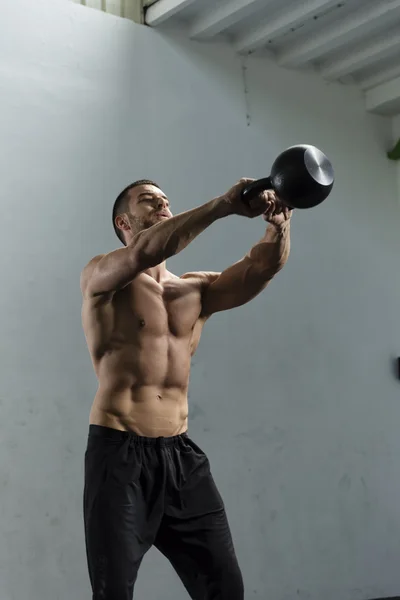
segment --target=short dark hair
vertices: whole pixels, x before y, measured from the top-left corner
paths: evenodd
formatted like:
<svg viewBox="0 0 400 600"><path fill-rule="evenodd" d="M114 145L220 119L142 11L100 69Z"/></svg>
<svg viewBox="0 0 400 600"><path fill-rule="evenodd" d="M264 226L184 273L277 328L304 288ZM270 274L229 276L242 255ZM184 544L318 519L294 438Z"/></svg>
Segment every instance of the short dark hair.
<svg viewBox="0 0 400 600"><path fill-rule="evenodd" d="M152 185L158 188L159 186L154 181L146 179L142 179L134 182L129 185L121 192L117 198L114 203L112 214L113 225L115 233L121 242L126 245L123 235L122 230L117 227L115 221L117 216L123 213L128 212L129 196L129 191L134 188L139 186L146 185Z"/></svg>

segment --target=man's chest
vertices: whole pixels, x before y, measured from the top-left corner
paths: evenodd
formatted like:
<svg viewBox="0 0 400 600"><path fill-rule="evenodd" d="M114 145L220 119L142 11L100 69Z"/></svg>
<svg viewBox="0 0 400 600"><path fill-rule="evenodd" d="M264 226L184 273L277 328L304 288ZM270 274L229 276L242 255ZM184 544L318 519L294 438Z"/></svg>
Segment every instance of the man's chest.
<svg viewBox="0 0 400 600"><path fill-rule="evenodd" d="M201 312L201 287L194 282L181 280L177 278L165 281L161 284L146 276L139 276L124 292L117 301L123 306L116 306L116 315L123 314L135 330L140 330L145 334L162 335L171 334L178 337L185 337L191 334L198 323Z"/></svg>

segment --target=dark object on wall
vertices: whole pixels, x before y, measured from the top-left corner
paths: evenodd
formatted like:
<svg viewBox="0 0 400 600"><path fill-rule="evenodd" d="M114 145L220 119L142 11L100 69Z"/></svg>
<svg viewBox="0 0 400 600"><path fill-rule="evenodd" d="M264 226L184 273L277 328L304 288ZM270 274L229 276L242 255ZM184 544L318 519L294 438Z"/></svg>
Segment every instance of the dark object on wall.
<svg viewBox="0 0 400 600"><path fill-rule="evenodd" d="M396 359L396 375L399 380L400 380L400 357ZM399 599L400 600L400 597L398 597Z"/></svg>
<svg viewBox="0 0 400 600"><path fill-rule="evenodd" d="M275 191L281 202L290 208L302 209L311 208L323 202L331 192L334 182L334 172L331 162L318 148L310 145L297 145L289 148L280 154L272 165L270 177L260 179L252 183L243 190L242 195L244 201L251 202L251 197L263 191L271 189Z"/></svg>
<svg viewBox="0 0 400 600"><path fill-rule="evenodd" d="M387 153L387 157L391 160L395 161L400 160L400 138L399 140L393 149Z"/></svg>

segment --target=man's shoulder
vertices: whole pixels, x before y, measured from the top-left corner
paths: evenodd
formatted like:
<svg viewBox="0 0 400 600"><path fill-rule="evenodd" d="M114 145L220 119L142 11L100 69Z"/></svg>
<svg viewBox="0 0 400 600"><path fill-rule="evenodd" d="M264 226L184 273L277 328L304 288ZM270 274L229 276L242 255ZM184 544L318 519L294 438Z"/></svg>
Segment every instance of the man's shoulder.
<svg viewBox="0 0 400 600"><path fill-rule="evenodd" d="M82 273L83 272L92 268L106 255L104 254L99 254L90 259L83 269Z"/></svg>
<svg viewBox="0 0 400 600"><path fill-rule="evenodd" d="M100 261L106 254L99 254L91 259L84 267L81 272L80 281L82 293L85 290L87 283L91 276L95 268Z"/></svg>
<svg viewBox="0 0 400 600"><path fill-rule="evenodd" d="M201 271L197 271L193 272L188 272L179 277L184 280L190 280L197 281L201 285L209 285L218 278L220 274L219 272Z"/></svg>

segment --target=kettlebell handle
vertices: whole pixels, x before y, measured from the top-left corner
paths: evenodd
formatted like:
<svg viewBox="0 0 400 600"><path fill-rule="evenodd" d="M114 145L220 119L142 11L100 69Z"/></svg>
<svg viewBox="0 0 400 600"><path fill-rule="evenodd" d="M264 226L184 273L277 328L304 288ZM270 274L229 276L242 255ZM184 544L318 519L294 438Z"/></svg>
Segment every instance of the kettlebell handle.
<svg viewBox="0 0 400 600"><path fill-rule="evenodd" d="M248 205L251 199L251 198L255 196L264 191L268 190L273 189L271 177L267 177L265 178L259 179L246 186L242 192L242 200Z"/></svg>

